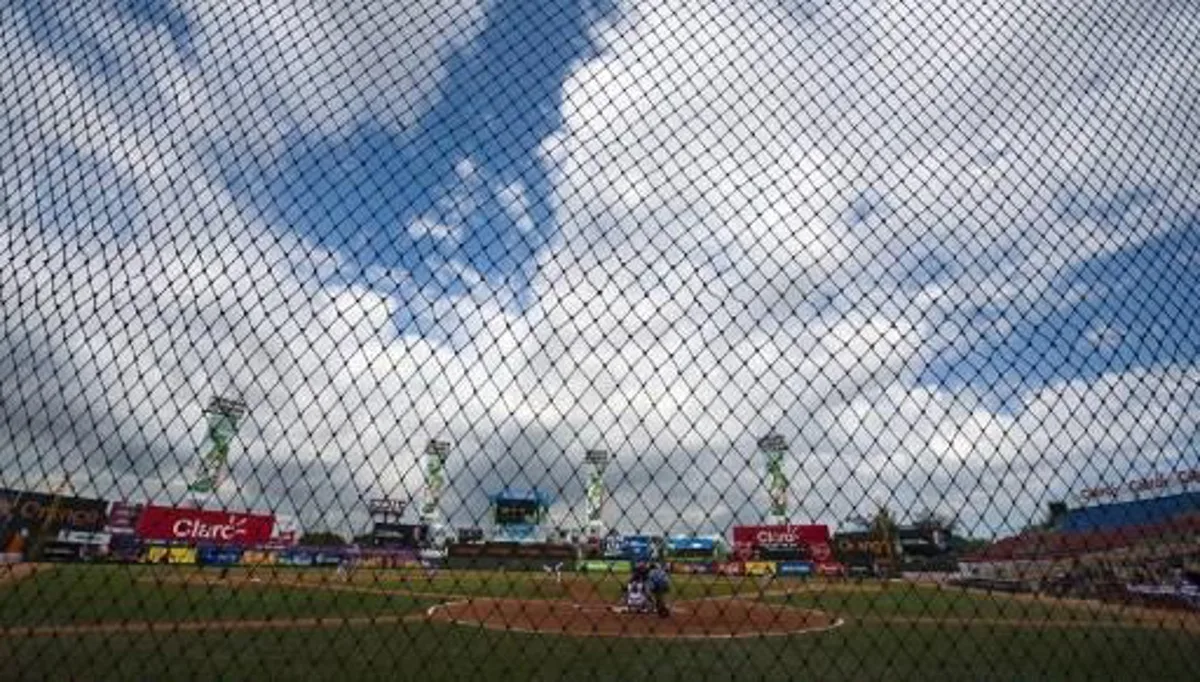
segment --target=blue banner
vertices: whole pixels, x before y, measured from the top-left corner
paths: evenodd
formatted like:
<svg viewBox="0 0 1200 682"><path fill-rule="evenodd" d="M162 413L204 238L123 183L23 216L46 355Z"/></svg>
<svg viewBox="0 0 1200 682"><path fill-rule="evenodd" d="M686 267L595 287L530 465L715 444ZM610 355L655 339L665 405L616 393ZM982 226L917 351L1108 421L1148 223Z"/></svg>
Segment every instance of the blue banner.
<svg viewBox="0 0 1200 682"><path fill-rule="evenodd" d="M278 561L280 564L294 566L312 566L314 562L314 558L312 554L306 551L285 551L280 554Z"/></svg>
<svg viewBox="0 0 1200 682"><path fill-rule="evenodd" d="M649 560L654 558L654 550L653 539L647 536L627 536L622 539L621 547L624 557L635 561L644 560Z"/></svg>
<svg viewBox="0 0 1200 682"><path fill-rule="evenodd" d="M808 576L814 574L814 563L803 561L785 561L783 562L778 562L776 569L776 575L785 576Z"/></svg>
<svg viewBox="0 0 1200 682"><path fill-rule="evenodd" d="M711 538L685 537L672 537L667 539L666 543L668 551L675 552L691 550L710 551L715 550L716 546L716 541Z"/></svg>
<svg viewBox="0 0 1200 682"><path fill-rule="evenodd" d="M197 550L197 559L198 563L208 565L236 565L241 561L242 555L241 549L228 547L199 547Z"/></svg>

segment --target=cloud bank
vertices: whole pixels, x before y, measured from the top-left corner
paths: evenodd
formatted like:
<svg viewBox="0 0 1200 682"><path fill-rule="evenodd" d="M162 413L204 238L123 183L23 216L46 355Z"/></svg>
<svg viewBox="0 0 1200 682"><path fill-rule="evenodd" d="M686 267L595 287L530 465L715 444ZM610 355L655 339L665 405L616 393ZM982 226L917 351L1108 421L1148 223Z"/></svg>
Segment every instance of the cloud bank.
<svg viewBox="0 0 1200 682"><path fill-rule="evenodd" d="M482 520L487 494L505 485L551 489L563 523L580 522L582 451L600 444L614 452L608 520L620 529L716 530L761 518L766 503L754 440L773 428L788 438L796 517L834 523L886 503L904 515L928 506L961 516L966 529L985 534L1019 529L1043 504L1104 480L1195 465L1197 228L1195 46L1200 18L1190 6L927 3L658 3L545 5L507 1L342 8L283 2L267 11L227 2L55 3L5 9L0 17L0 69L29 76L4 96L3 191L3 484L42 488L68 474L76 487L110 497L178 499L202 432L200 410L212 392L239 392L251 406L224 503L298 513L307 524L359 530L364 496L420 494L419 451L430 437L454 441L446 513L459 526Z"/></svg>

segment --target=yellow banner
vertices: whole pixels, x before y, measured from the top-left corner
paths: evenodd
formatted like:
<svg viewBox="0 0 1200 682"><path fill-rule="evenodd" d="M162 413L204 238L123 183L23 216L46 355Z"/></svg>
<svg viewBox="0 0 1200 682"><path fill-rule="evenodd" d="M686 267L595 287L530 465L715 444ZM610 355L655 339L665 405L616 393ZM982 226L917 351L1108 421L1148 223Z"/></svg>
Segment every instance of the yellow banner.
<svg viewBox="0 0 1200 682"><path fill-rule="evenodd" d="M173 564L195 564L197 561L197 553L195 548L189 547L149 547L144 558L147 563L160 564L164 563Z"/></svg>
<svg viewBox="0 0 1200 682"><path fill-rule="evenodd" d="M763 576L775 574L775 562L744 562L744 574L750 576Z"/></svg>
<svg viewBox="0 0 1200 682"><path fill-rule="evenodd" d="M253 551L246 551L243 555L241 563L251 565L271 565L275 564L277 560L277 556L275 552Z"/></svg>

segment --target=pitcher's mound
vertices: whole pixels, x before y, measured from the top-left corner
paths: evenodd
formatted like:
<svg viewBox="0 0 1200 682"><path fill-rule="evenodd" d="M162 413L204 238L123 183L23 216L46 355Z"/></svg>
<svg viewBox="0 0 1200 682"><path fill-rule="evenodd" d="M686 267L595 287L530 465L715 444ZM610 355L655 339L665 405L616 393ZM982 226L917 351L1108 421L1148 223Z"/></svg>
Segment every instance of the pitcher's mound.
<svg viewBox="0 0 1200 682"><path fill-rule="evenodd" d="M652 614L619 613L608 605L571 603L565 601L480 598L435 606L428 611L429 620L514 632L584 636L654 638L738 638L785 635L819 631L835 627L841 623L823 612L734 599L691 601L672 604L672 614L664 619Z"/></svg>

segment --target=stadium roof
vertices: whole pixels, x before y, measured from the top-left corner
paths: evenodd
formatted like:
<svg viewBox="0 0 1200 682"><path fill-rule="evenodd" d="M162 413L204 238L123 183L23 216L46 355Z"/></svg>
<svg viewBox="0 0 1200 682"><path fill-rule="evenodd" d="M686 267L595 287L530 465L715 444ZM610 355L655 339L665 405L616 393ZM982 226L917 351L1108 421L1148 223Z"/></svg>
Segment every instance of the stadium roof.
<svg viewBox="0 0 1200 682"><path fill-rule="evenodd" d="M1126 527L1158 524L1185 514L1200 513L1200 492L1189 492L1180 494L1149 499L1101 505L1070 510L1062 520L1058 529L1067 533L1074 533L1113 530Z"/></svg>
<svg viewBox="0 0 1200 682"><path fill-rule="evenodd" d="M1172 535L1200 533L1200 513L1177 517L1161 523L1086 532L1030 532L997 541L980 552L963 558L964 563L1025 560L1030 561L1068 558L1098 552L1110 551L1148 542L1169 541Z"/></svg>

